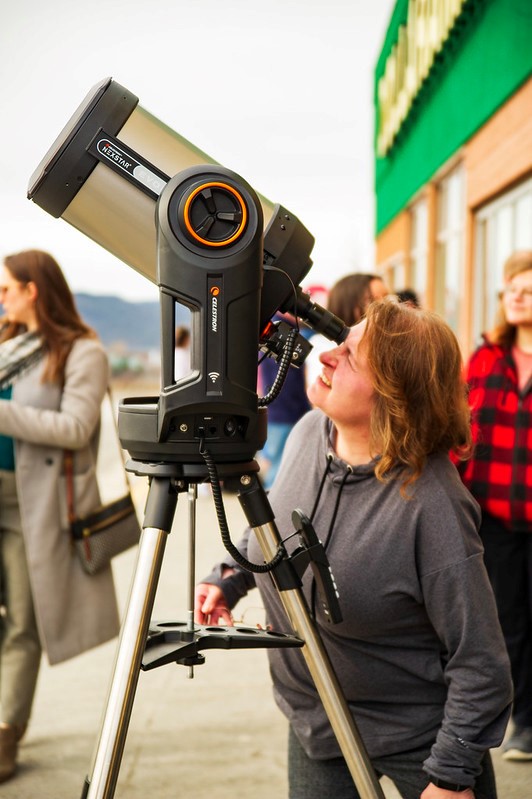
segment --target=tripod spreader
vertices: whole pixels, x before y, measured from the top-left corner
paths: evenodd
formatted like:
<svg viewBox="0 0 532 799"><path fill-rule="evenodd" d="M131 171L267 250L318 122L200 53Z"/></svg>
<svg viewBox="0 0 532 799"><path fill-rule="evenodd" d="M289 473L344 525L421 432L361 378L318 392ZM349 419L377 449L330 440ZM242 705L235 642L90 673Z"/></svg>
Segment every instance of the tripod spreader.
<svg viewBox="0 0 532 799"><path fill-rule="evenodd" d="M145 651L141 666L144 672L172 662L187 666L201 665L205 659L199 650L216 649L245 649L277 647L302 647L305 643L301 639L278 632L250 627L237 626L233 627L196 625L194 630L190 632L186 622L152 622L149 628Z"/></svg>

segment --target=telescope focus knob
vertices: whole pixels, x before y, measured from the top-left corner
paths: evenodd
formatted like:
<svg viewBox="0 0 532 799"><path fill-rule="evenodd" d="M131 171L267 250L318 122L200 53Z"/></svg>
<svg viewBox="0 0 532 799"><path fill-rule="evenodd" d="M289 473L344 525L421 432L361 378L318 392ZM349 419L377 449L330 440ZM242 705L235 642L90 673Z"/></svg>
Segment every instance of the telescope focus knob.
<svg viewBox="0 0 532 799"><path fill-rule="evenodd" d="M182 221L187 232L195 242L207 247L220 247L229 245L238 240L245 230L248 217L247 207L243 197L237 189L231 185L221 181L208 181L193 187L182 205Z"/></svg>

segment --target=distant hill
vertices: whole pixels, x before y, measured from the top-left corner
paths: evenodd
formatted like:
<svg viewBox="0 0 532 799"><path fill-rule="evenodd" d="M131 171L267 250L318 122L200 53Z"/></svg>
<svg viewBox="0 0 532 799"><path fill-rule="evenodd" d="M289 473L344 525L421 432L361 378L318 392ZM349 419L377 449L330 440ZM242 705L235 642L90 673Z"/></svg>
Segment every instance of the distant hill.
<svg viewBox="0 0 532 799"><path fill-rule="evenodd" d="M85 322L96 330L105 346L110 346L119 342L125 343L129 349L143 351L160 349L160 311L158 302L131 302L115 296L105 296L80 293L76 293L75 298L79 312ZM185 322L187 315L187 311L177 306L177 322Z"/></svg>

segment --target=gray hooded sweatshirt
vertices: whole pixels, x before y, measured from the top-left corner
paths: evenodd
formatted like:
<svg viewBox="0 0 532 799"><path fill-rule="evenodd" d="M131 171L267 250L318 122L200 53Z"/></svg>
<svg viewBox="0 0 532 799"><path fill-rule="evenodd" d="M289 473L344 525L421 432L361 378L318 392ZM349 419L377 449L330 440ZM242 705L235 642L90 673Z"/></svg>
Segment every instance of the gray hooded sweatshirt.
<svg viewBox="0 0 532 799"><path fill-rule="evenodd" d="M456 469L445 454L430 456L420 478L401 496L399 481L379 482L374 474L374 463L353 467L338 459L331 446L332 424L323 413L314 409L297 424L287 442L281 467L269 497L282 539L294 532L290 516L299 507L312 521L326 552L338 587L343 621L330 625L316 597L311 569L305 573L302 588L370 758L384 756L425 746L433 746L424 767L428 773L452 782L473 785L485 751L501 743L509 717L512 695L509 663L483 558L482 544L477 533L480 517L478 505L461 482ZM275 700L292 726L309 757L321 760L342 754L301 653L298 649L268 649ZM204 581L220 585L230 608L256 583L262 596L269 622L276 631L292 633L270 576L246 573L229 556L223 563L237 569L234 575L221 581L221 565ZM262 563L265 559L253 533L249 529L237 548L252 562ZM285 541L288 553L298 545L297 537Z"/></svg>

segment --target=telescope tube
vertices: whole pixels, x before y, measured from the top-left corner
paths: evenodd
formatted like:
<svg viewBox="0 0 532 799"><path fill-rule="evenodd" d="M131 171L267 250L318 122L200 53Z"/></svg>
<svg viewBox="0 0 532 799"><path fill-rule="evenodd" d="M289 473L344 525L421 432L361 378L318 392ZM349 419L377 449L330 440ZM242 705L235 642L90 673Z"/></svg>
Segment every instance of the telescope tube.
<svg viewBox="0 0 532 799"><path fill-rule="evenodd" d="M158 196L170 178L188 167L218 163L140 106L138 97L111 78L106 78L92 88L43 158L30 179L27 196L50 214L63 219L151 281L157 283L157 259L155 207ZM266 227L274 213L274 204L258 194Z"/></svg>

